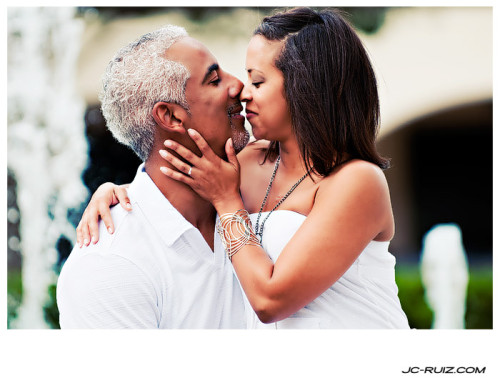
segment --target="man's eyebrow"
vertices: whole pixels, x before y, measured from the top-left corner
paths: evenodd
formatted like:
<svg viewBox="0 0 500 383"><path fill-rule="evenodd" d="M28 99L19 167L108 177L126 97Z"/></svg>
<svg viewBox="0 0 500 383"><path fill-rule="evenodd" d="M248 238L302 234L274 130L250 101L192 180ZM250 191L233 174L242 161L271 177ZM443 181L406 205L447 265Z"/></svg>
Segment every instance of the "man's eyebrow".
<svg viewBox="0 0 500 383"><path fill-rule="evenodd" d="M219 66L216 62L208 67L207 71L203 79L202 83L205 83L208 79L212 72L217 71L219 68Z"/></svg>

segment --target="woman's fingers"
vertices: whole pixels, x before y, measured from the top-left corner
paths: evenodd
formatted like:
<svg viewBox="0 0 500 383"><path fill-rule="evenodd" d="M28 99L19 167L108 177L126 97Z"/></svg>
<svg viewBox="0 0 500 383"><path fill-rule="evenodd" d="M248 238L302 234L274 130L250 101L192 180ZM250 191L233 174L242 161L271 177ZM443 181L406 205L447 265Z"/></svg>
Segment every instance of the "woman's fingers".
<svg viewBox="0 0 500 383"><path fill-rule="evenodd" d="M126 211L131 211L132 207L127 194L127 185L118 186L108 182L101 185L96 191L84 212L76 230L77 232L77 242L80 247L87 246L91 243L96 244L99 239L99 218L102 219L107 231L111 234L115 231L111 214L110 207L119 203Z"/></svg>
<svg viewBox="0 0 500 383"><path fill-rule="evenodd" d="M98 216L100 215L107 230L111 235L114 231L113 221L111 217L111 212L109 206L104 202L100 202L98 206L98 210L97 215ZM90 228L91 235L92 239L92 243L96 243L99 239L98 218L91 221L92 224Z"/></svg>
<svg viewBox="0 0 500 383"><path fill-rule="evenodd" d="M239 163L237 159L236 152L235 153L233 142L231 138L229 138L226 143L225 148L226 153L228 160L228 162L232 164L236 169L239 169Z"/></svg>
<svg viewBox="0 0 500 383"><path fill-rule="evenodd" d="M132 210L132 208L129 197L128 196L126 187L122 186L116 186L114 189L115 198L116 197L120 204L125 210L130 211Z"/></svg>
<svg viewBox="0 0 500 383"><path fill-rule="evenodd" d="M160 150L160 155L167 161L180 171L186 174L191 175L189 170L193 168L192 167L176 157L169 153L165 150Z"/></svg>
<svg viewBox="0 0 500 383"><path fill-rule="evenodd" d="M84 237L83 230L83 225L81 220L76 229L77 235L77 243L80 248L83 246Z"/></svg>
<svg viewBox="0 0 500 383"><path fill-rule="evenodd" d="M99 239L99 218L100 216L107 229L111 235L114 231L114 227L109 206L103 201L95 209L94 205L88 206L84 213L80 222L77 227L77 242L79 247L86 246L97 243Z"/></svg>
<svg viewBox="0 0 500 383"><path fill-rule="evenodd" d="M199 166L200 162L201 159L195 154L191 151L180 144L174 141L170 140L166 140L164 143L167 148L172 150L174 151L187 161L195 166ZM163 156L162 151L160 151L161 156L166 159L167 158Z"/></svg>
<svg viewBox="0 0 500 383"><path fill-rule="evenodd" d="M205 156L208 158L212 159L215 154L211 148L201 135L201 134L196 131L193 129L188 129L188 133L200 150L203 156Z"/></svg>
<svg viewBox="0 0 500 383"><path fill-rule="evenodd" d="M165 167L160 167L160 171L167 176L175 180L180 181L192 187L194 183L193 179L185 175L184 174L169 168Z"/></svg>
<svg viewBox="0 0 500 383"><path fill-rule="evenodd" d="M81 220L78 225L76 230L77 232L77 242L79 247L82 247L83 245L87 246L90 242L90 238L89 229L86 217L88 213L88 209L86 209L83 215Z"/></svg>
<svg viewBox="0 0 500 383"><path fill-rule="evenodd" d="M200 150L202 154L202 157L200 157L182 145L172 140L167 140L163 143L167 148L175 152L188 162L188 164L184 163L176 157L171 155L167 150L159 150L161 156L172 164L178 169L184 173L188 173L190 168L190 163L193 167L202 168L205 160L215 163L221 159L216 155L208 144L198 132L192 129L188 129L188 133Z"/></svg>
<svg viewBox="0 0 500 383"><path fill-rule="evenodd" d="M93 216L89 218L88 229L89 227L90 237L90 243L94 244L98 242L99 237L98 222L98 216L99 215L95 214Z"/></svg>

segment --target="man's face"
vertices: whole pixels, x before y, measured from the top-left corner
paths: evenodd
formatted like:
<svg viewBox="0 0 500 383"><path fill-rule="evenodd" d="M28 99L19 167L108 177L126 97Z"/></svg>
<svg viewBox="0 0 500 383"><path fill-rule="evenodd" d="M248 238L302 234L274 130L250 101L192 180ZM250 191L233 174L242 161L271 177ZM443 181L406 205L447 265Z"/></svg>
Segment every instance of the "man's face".
<svg viewBox="0 0 500 383"><path fill-rule="evenodd" d="M189 71L190 75L186 85L186 97L190 110L191 116L184 121L184 127L187 129L191 128L196 130L204 137L215 153L224 158L225 154L224 146L228 138L232 137L235 148L238 152L248 143L248 134L244 128L244 118L240 113L242 109L239 97L243 85L238 79L222 70L219 66L216 59L202 43L190 37L185 37L172 45L167 52L166 58L182 63Z"/></svg>

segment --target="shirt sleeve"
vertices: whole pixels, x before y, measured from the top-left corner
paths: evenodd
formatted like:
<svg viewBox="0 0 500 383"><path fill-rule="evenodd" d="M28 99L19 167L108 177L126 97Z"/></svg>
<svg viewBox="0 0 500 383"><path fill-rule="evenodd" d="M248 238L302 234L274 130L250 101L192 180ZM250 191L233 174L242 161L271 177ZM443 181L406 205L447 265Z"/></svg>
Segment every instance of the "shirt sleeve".
<svg viewBox="0 0 500 383"><path fill-rule="evenodd" d="M136 264L121 256L112 254L84 253L75 253L68 258L60 274L57 285L57 302L60 315L60 325L62 329L92 328L111 329L138 328L158 328L161 317L158 305L158 294L151 280Z"/></svg>

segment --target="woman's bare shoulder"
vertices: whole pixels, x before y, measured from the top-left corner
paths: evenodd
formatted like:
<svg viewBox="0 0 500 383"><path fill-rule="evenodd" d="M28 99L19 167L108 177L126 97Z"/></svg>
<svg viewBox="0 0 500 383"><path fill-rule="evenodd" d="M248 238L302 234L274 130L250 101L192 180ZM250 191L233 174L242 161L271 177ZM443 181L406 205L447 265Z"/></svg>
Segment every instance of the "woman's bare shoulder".
<svg viewBox="0 0 500 383"><path fill-rule="evenodd" d="M337 169L327 176L325 179L330 181L344 179L349 179L354 176L358 176L363 178L367 178L384 179L385 181L385 176L382 169L378 166L370 162L363 160L357 159L353 159L343 164Z"/></svg>
<svg viewBox="0 0 500 383"><path fill-rule="evenodd" d="M320 193L323 191L330 192L334 189L366 191L373 191L378 190L383 193L388 192L388 187L386 179L382 169L376 165L367 161L356 159L354 159L342 165L337 169L323 179L320 185L318 192Z"/></svg>
<svg viewBox="0 0 500 383"><path fill-rule="evenodd" d="M320 212L327 211L334 211L344 217L348 216L354 219L359 219L360 227L370 228L375 234L372 239L384 241L392 239L394 232L394 222L388 184L382 169L373 163L356 159L346 163L323 179L316 194L315 205L316 210Z"/></svg>
<svg viewBox="0 0 500 383"><path fill-rule="evenodd" d="M263 140L254 141L249 143L237 156L238 160L241 165L245 166L254 164L262 162L266 151L269 145L269 141Z"/></svg>

